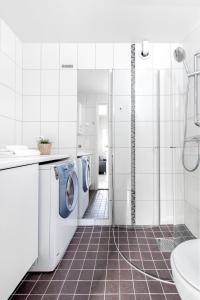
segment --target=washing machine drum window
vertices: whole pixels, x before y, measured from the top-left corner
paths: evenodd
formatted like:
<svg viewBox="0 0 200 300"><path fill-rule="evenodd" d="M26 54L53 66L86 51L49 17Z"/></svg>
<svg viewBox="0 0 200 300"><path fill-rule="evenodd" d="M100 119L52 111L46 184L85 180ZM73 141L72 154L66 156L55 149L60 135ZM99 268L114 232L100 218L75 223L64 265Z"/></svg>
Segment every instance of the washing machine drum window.
<svg viewBox="0 0 200 300"><path fill-rule="evenodd" d="M83 191L86 192L89 190L90 180L90 166L88 160L89 159L84 159L83 157L82 162L82 180L83 178L82 185Z"/></svg>
<svg viewBox="0 0 200 300"><path fill-rule="evenodd" d="M59 166L57 170L59 175L59 215L63 218L67 218L72 212L76 206L77 205L78 197L78 180L76 172L74 170L73 165L66 165L64 166Z"/></svg>

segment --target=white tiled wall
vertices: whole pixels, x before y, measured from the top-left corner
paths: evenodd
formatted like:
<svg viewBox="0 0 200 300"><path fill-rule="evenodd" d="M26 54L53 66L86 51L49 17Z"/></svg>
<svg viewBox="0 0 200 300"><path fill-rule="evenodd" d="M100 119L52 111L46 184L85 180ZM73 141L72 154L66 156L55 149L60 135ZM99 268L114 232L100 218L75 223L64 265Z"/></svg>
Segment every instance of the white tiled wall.
<svg viewBox="0 0 200 300"><path fill-rule="evenodd" d="M73 44L24 44L23 49L23 137L23 143L27 144L31 147L36 147L37 140L40 135L48 138L53 142L53 152L67 153L76 157L77 113L77 47ZM73 64L74 69L67 69L61 68L61 64Z"/></svg>
<svg viewBox="0 0 200 300"><path fill-rule="evenodd" d="M114 177L114 220L115 224L123 224L127 225L131 224L131 149L131 44L114 44L114 58L113 81L113 93L114 127L113 125L114 131L113 133L114 137Z"/></svg>
<svg viewBox="0 0 200 300"><path fill-rule="evenodd" d="M4 21L0 20L0 129L0 148L2 148L9 144L21 144L22 122L22 47L21 42L18 38L10 29L5 23Z"/></svg>
<svg viewBox="0 0 200 300"><path fill-rule="evenodd" d="M113 89L115 112L115 121L116 127L114 131L116 154L115 164L116 180L122 175L125 184L122 188L123 192L116 202L116 220L123 223L126 219L130 222L130 209L125 212L121 208L128 198L130 207L130 111L131 78L130 69L131 56L130 44L119 44L103 43L99 44L89 43L83 44L24 44L23 49L23 143L36 148L36 139L40 136L44 136L48 137L53 141L53 152L65 152L75 154L76 147L77 125L77 69L113 69ZM73 65L70 69L61 68L62 64L67 65ZM128 219L125 217L129 214Z"/></svg>
<svg viewBox="0 0 200 300"><path fill-rule="evenodd" d="M183 91L180 87L182 83L182 75L183 70L180 66L173 63L173 51L177 45L173 44L161 44L155 43L149 45L150 55L148 59L142 59L140 55L141 49L141 45L136 43L136 85L135 90L136 142L136 224L141 225L154 225L158 224L158 180L159 176L158 169L158 136L158 118L157 114L160 113L160 164L161 174L160 176L161 223L183 223L183 179L183 171L182 167L178 167L181 156L181 151L183 136L183 116L180 112L183 105ZM160 96L160 111L158 111L158 93ZM160 76L160 85L158 82L158 76ZM169 148L174 146L178 148ZM179 200L179 205L176 204Z"/></svg>
<svg viewBox="0 0 200 300"><path fill-rule="evenodd" d="M196 237L200 238L200 190L199 186L200 178L200 170L199 168L194 172L190 173L186 171L184 173L185 197L185 207L184 211L185 217L185 223L192 232ZM193 55L200 50L200 26L186 37L183 44L186 52L186 59L191 73L194 70L193 61ZM194 90L193 81L191 78L190 83L189 95L188 114L188 124L187 137L192 136L200 134L200 128L194 125ZM190 168L194 167L196 163L198 156L197 144L191 143L187 145L185 159L186 165ZM185 87L187 82L185 79Z"/></svg>

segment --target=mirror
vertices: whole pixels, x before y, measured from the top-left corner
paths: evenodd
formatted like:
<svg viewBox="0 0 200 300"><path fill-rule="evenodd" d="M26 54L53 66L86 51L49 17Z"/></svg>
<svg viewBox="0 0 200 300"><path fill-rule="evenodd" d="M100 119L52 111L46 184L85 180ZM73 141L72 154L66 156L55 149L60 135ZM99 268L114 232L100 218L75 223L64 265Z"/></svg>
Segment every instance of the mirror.
<svg viewBox="0 0 200 300"><path fill-rule="evenodd" d="M78 120L77 153L79 173L79 218L80 224L98 224L98 220L100 220L104 223L108 222L110 209L109 206L109 173L111 169L110 151L111 147L109 128L110 104L111 95L110 88L110 71L106 70L78 70L77 91L78 89Z"/></svg>

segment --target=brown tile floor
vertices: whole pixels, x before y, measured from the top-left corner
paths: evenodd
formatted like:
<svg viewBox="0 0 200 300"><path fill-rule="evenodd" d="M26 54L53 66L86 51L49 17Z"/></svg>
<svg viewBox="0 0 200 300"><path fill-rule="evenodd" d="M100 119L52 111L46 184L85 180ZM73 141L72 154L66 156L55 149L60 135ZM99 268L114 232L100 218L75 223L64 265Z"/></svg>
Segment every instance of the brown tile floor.
<svg viewBox="0 0 200 300"><path fill-rule="evenodd" d="M108 217L108 190L90 190L89 197L90 198L89 205L83 217L83 218L90 219L107 219Z"/></svg>
<svg viewBox="0 0 200 300"><path fill-rule="evenodd" d="M165 284L154 280L150 280L145 276L133 269L119 256L114 244L111 227L102 227L97 226L93 227L79 227L66 252L62 260L54 272L50 273L28 273L11 297L12 300L41 300L53 300L57 299L62 300L86 300L90 299L99 300L180 300L175 287L172 285Z"/></svg>
<svg viewBox="0 0 200 300"><path fill-rule="evenodd" d="M149 274L164 280L172 281L171 267L170 262L170 258L171 252L168 248L168 242L173 248L182 242L189 239L193 239L194 237L185 225L178 225L174 226L170 224L168 225L164 225L153 227L148 226L122 227L115 227L115 240L121 253L133 264L138 268L143 270ZM164 241L160 247L157 240Z"/></svg>

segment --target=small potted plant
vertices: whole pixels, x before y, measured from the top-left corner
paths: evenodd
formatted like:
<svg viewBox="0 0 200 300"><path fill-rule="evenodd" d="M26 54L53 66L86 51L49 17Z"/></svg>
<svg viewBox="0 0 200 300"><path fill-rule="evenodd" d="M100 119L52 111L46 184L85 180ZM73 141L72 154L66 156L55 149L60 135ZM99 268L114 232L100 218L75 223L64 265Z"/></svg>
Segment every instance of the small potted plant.
<svg viewBox="0 0 200 300"><path fill-rule="evenodd" d="M49 155L51 152L52 144L48 138L44 138L40 137L38 141L38 150L39 150L41 155Z"/></svg>

